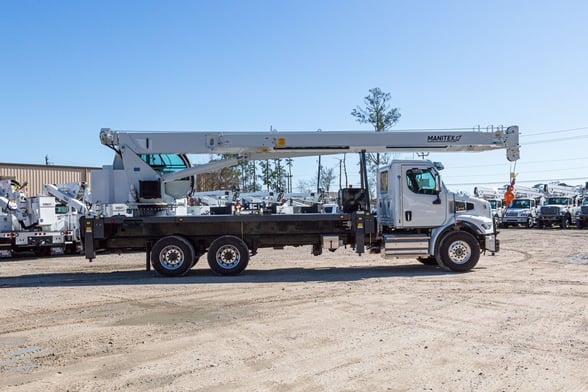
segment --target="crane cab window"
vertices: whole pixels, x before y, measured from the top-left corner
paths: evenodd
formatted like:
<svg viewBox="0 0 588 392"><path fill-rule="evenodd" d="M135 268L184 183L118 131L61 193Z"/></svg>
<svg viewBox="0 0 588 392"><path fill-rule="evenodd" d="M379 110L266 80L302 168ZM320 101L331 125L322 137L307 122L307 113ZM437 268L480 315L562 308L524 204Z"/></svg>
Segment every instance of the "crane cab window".
<svg viewBox="0 0 588 392"><path fill-rule="evenodd" d="M408 188L413 192L419 194L436 194L436 179L434 174L431 169L424 169L414 168L406 171L406 180Z"/></svg>
<svg viewBox="0 0 588 392"><path fill-rule="evenodd" d="M55 213L59 215L67 214L69 209L67 205L61 204L56 204L55 207Z"/></svg>
<svg viewBox="0 0 588 392"><path fill-rule="evenodd" d="M175 171L186 169L189 165L187 160L185 156L178 154L141 154L140 157L144 161L151 167L155 170L162 173L177 172Z"/></svg>

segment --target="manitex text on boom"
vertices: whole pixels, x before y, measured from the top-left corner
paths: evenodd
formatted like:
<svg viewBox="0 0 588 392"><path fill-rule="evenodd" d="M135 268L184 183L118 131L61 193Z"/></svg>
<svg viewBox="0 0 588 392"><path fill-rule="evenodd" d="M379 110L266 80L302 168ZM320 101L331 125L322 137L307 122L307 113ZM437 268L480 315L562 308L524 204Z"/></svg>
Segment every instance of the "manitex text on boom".
<svg viewBox="0 0 588 392"><path fill-rule="evenodd" d="M427 137L427 141L428 143L441 142L451 142L449 143L459 142L462 136L463 135L431 135Z"/></svg>

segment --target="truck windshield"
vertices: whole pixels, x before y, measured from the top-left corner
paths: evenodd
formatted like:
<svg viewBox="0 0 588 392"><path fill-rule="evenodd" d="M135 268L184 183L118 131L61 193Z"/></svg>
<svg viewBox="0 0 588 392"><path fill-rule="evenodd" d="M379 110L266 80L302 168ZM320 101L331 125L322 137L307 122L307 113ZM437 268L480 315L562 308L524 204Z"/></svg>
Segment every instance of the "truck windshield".
<svg viewBox="0 0 588 392"><path fill-rule="evenodd" d="M144 161L155 170L162 173L167 173L174 172L185 169L189 167L189 163L187 159L184 155L178 154L141 154L140 157Z"/></svg>
<svg viewBox="0 0 588 392"><path fill-rule="evenodd" d="M501 202L498 200L489 200L489 202L491 206L492 209L496 209L501 208Z"/></svg>
<svg viewBox="0 0 588 392"><path fill-rule="evenodd" d="M514 200L513 200L509 208L530 208L531 202L530 204L530 200L516 199Z"/></svg>
<svg viewBox="0 0 588 392"><path fill-rule="evenodd" d="M545 204L550 205L564 205L571 204L571 199L567 198L557 197L550 197L549 199L548 197L545 203Z"/></svg>

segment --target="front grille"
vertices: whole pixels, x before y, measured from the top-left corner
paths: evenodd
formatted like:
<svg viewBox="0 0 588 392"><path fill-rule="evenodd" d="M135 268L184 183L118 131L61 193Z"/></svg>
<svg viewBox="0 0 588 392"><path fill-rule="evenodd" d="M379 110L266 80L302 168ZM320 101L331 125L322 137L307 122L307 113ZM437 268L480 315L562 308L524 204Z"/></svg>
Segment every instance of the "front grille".
<svg viewBox="0 0 588 392"><path fill-rule="evenodd" d="M517 217L518 213L516 212L508 212L507 211L506 216L511 217Z"/></svg>
<svg viewBox="0 0 588 392"><path fill-rule="evenodd" d="M559 207L546 206L542 206L544 207L541 207L541 214L549 216L549 215L553 216L554 215L558 215L560 214L560 210Z"/></svg>
<svg viewBox="0 0 588 392"><path fill-rule="evenodd" d="M582 206L581 209L581 213L585 215L588 215L588 205L586 206Z"/></svg>

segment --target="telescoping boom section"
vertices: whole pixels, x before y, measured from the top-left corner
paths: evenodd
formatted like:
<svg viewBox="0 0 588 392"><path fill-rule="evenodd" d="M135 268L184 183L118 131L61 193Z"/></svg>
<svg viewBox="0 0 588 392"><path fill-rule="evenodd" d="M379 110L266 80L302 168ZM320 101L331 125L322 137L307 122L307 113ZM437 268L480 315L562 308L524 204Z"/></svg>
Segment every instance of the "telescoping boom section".
<svg viewBox="0 0 588 392"><path fill-rule="evenodd" d="M370 132L154 132L120 131L104 128L100 132L101 143L115 150L114 163L92 174L93 206L102 206L101 211L115 211L106 206L123 204L128 207L126 215L87 214L81 221L86 259L95 259L97 250L146 249L147 268L152 267L165 276L185 275L205 253L212 271L222 275L233 275L245 270L251 257L262 247L310 246L313 255L320 255L323 249L334 251L342 246L350 246L360 255L368 250L381 254L386 258L416 258L424 264L432 263L451 271L467 271L474 267L483 251L497 252L499 247L489 202L447 191L440 178L441 164L429 161L395 160L378 170L377 203L371 206L366 187L341 189L339 193L339 213L280 214L276 213L239 214L236 209L216 215L203 215L162 211L193 192L194 176L244 161L358 152L363 159L362 184L367 184L365 153L440 151L449 152L471 152L505 149L508 161L519 160L519 132L517 126L481 131L412 131ZM237 157L192 167L187 154L222 154Z"/></svg>
<svg viewBox="0 0 588 392"><path fill-rule="evenodd" d="M258 159L281 158L355 152L372 152L455 151L486 151L496 149L506 149L509 162L519 159L519 146L518 127L512 126L505 129L500 128L484 131L403 131L376 132L352 131L324 132L320 131L312 132L161 132L119 131L104 127L99 134L102 144L115 148L123 154L125 149L130 149L136 154L169 153L200 154L236 154L251 160Z"/></svg>

